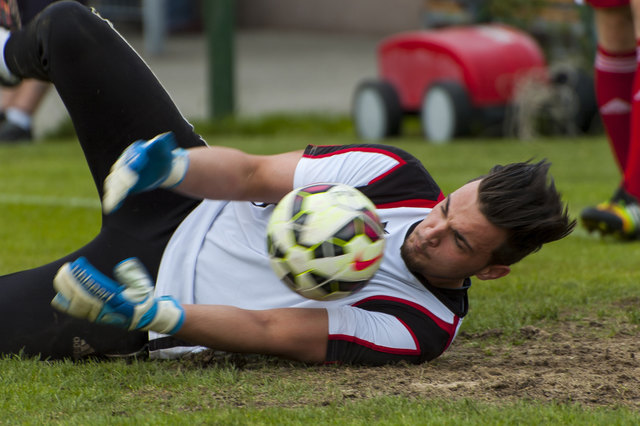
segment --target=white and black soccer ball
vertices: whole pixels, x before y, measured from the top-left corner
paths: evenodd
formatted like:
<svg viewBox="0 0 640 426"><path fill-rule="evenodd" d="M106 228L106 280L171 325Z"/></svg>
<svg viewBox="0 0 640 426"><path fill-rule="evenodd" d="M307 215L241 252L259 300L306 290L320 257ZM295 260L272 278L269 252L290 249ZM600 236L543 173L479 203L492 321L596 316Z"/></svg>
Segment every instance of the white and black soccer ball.
<svg viewBox="0 0 640 426"><path fill-rule="evenodd" d="M317 300L333 300L349 295L365 286L378 269L382 260L385 243L383 226L370 199L358 190L348 185L331 183L319 183L296 189L285 196L274 209L267 228L267 244L273 270L284 283L302 296Z"/></svg>

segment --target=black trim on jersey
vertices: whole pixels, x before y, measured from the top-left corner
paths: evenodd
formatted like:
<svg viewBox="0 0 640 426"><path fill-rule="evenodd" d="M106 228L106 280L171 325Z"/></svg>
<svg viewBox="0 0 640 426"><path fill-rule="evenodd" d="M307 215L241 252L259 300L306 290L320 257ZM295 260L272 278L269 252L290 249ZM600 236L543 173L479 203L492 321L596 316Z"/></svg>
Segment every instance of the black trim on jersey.
<svg viewBox="0 0 640 426"><path fill-rule="evenodd" d="M471 278L465 278L463 286L459 288L446 288L436 287L432 285L427 281L418 277L422 284L448 308L458 317L463 318L468 312L469 305L467 292L471 285Z"/></svg>
<svg viewBox="0 0 640 426"><path fill-rule="evenodd" d="M391 350L378 349L358 342L341 339L329 339L326 358L328 363L336 362L350 364L380 365L403 361L414 364L418 364L435 359L445 351L453 336L447 331L438 326L436 322L423 312L404 303L387 300L370 300L357 305L358 308L370 311L381 312L392 315L400 320L408 327L415 337L419 349L414 353L395 353Z"/></svg>
<svg viewBox="0 0 640 426"><path fill-rule="evenodd" d="M402 164L391 173L374 180L363 187L358 188L373 201L376 206L418 199L431 201L435 204L442 196L442 191L427 170L418 159L404 150L393 146L374 144L354 144L352 145L322 146L310 145L305 149L304 155L308 157L318 157L327 156L340 151L359 151L378 152L399 159Z"/></svg>
<svg viewBox="0 0 640 426"><path fill-rule="evenodd" d="M432 285L420 274L414 271L410 271L421 283L428 290L435 296L458 317L463 318L468 312L469 305L467 292L471 285L471 279L467 277L464 281L462 287L453 289L437 287ZM405 236L405 240L418 225L421 222L419 221L410 226Z"/></svg>

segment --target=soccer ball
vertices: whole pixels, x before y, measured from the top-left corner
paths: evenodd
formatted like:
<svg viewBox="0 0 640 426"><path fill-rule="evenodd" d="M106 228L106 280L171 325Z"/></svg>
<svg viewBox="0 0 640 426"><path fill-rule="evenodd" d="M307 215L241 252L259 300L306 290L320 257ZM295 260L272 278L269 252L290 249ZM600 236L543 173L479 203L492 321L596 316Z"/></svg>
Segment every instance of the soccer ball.
<svg viewBox="0 0 640 426"><path fill-rule="evenodd" d="M267 228L267 244L272 268L284 283L302 296L317 300L332 300L347 296L364 287L380 266L385 243L383 226L376 213L374 204L359 190L345 184L319 183L296 189L285 196L274 209Z"/></svg>

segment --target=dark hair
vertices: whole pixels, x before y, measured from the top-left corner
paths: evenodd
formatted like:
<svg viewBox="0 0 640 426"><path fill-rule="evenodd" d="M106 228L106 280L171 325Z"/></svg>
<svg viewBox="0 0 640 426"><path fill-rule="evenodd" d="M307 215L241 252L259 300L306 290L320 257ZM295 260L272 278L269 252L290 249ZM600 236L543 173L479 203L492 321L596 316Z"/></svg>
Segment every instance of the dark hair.
<svg viewBox="0 0 640 426"><path fill-rule="evenodd" d="M480 210L491 223L507 231L507 240L492 253L490 264L512 265L529 254L537 251L546 243L558 240L570 234L577 222L570 219L567 206L562 202L560 193L556 190L554 180L547 174L551 165L546 159L535 163L530 161L494 166L487 175L480 177L478 200Z"/></svg>

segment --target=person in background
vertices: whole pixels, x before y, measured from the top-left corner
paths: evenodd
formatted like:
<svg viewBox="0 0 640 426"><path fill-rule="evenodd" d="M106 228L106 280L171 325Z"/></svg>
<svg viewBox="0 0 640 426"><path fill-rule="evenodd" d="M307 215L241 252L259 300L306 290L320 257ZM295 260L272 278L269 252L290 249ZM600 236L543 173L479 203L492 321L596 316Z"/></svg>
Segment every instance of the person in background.
<svg viewBox="0 0 640 426"><path fill-rule="evenodd" d="M31 141L33 137L33 117L44 99L51 85L51 83L33 79L25 79L15 86L3 88L0 97L0 143L17 143ZM20 25L25 25L54 0L20 0L17 2ZM80 1L83 5L87 1Z"/></svg>
<svg viewBox="0 0 640 426"><path fill-rule="evenodd" d="M594 8L595 25L597 36L597 48L595 60L595 85L598 107L617 165L621 171L622 177L620 184L610 199L595 206L585 208L581 213L582 224L590 231L596 231L604 235L613 235L623 240L640 240L640 138L640 75L637 71L638 54L640 43L640 22L633 16L640 16L640 0L583 0Z"/></svg>

